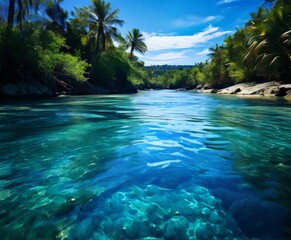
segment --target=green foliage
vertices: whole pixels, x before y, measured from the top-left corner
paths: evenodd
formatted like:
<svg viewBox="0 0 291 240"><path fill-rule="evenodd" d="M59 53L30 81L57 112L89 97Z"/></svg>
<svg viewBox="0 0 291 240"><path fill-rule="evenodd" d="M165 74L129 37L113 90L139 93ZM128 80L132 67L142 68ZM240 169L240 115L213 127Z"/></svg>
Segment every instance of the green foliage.
<svg viewBox="0 0 291 240"><path fill-rule="evenodd" d="M103 0L92 0L92 6L79 8L73 14L73 18L68 21L68 13L60 6L61 0L10 0L8 6L8 17L7 22L2 23L0 27L0 87L8 83L29 82L30 85L37 82L44 84L54 92L62 91L77 86L85 86L82 91L96 92L94 86L76 84L75 80L83 82L89 79L90 83L98 87L103 87L115 92L122 88L132 88L131 82L142 85L146 81L147 75L143 69L145 65L135 57L131 57L132 62L123 48L115 48L113 40L124 40L121 36L117 27L125 23L118 18L119 9L112 10L110 3ZM137 30L138 35L133 49L142 52L146 51L146 47L141 36ZM35 17L38 13L39 7L46 15L40 18L30 17L33 9Z"/></svg>
<svg viewBox="0 0 291 240"><path fill-rule="evenodd" d="M18 78L24 80L27 78L27 72L31 70L31 75L35 74L38 68L39 64L41 60L40 55L38 50L42 49L41 44L39 40L40 32L33 27L29 25L24 33L17 28L11 30L7 30L6 25L0 25L0 34L1 38L0 47L1 64L0 67L2 84L4 82L12 81Z"/></svg>
<svg viewBox="0 0 291 240"><path fill-rule="evenodd" d="M147 47L145 43L145 40L143 36L138 29L133 28L131 32L128 32L127 36L126 34L126 41L125 45L127 49L130 48L130 60L132 60L134 55L133 56L134 51L137 51L141 53L145 53L147 51Z"/></svg>
<svg viewBox="0 0 291 240"><path fill-rule="evenodd" d="M199 63L193 66L172 66L168 65L158 66L147 67L146 69L147 75L149 80L148 80L146 85L150 88L169 88L173 89L182 88L194 88L198 85L206 83L206 80L204 70L205 64Z"/></svg>
<svg viewBox="0 0 291 240"><path fill-rule="evenodd" d="M112 50L105 52L100 53L95 60L94 67L92 71L91 81L95 84L113 90L118 88L125 84L128 79L131 70L131 66L128 58L125 52L121 51L118 49L112 49Z"/></svg>
<svg viewBox="0 0 291 240"><path fill-rule="evenodd" d="M193 68L190 70L190 74L189 77L191 81L191 85L196 85L205 84L205 75L202 71L204 66L197 66Z"/></svg>
<svg viewBox="0 0 291 240"><path fill-rule="evenodd" d="M108 2L101 0L92 0L92 5L89 7L83 7L77 10L77 15L81 22L89 27L89 31L87 35L82 38L82 41L85 46L88 43L92 40L94 40L94 47L97 52L104 52L109 48L113 46L113 40L120 40L121 36L116 26L123 26L124 21L119 19L118 15L119 9L112 11L111 4Z"/></svg>
<svg viewBox="0 0 291 240"><path fill-rule="evenodd" d="M149 86L153 88L172 88L170 89L182 88L186 87L189 88L193 88L199 84L200 84L204 83L205 77L198 67L192 67L191 69L187 68L183 69L172 70L168 70L161 75L154 75L149 68L148 73L148 74L150 78L149 82Z"/></svg>
<svg viewBox="0 0 291 240"><path fill-rule="evenodd" d="M83 81L81 82L87 81L87 78L83 75L85 75L86 71L90 65L86 62L85 61L81 61L78 57L70 55L71 54L58 53L60 54L55 54L51 56L51 59L53 59L54 65L54 72L55 74L60 76L61 78L66 76L74 79L78 81Z"/></svg>
<svg viewBox="0 0 291 240"><path fill-rule="evenodd" d="M237 65L236 63L232 62L231 61L228 65L228 69L230 78L234 80L235 83L239 83L243 81L245 78L245 73L243 69L238 66Z"/></svg>
<svg viewBox="0 0 291 240"><path fill-rule="evenodd" d="M206 82L214 87L221 87L235 83L241 82L260 81L266 81L277 80L286 82L291 81L291 23L291 2L286 0L278 0L274 1L266 1L272 4L269 9L264 6L259 8L257 12L251 14L251 20L248 21L245 28L239 29L231 36L226 37L223 45L210 48L210 61L204 67L203 71Z"/></svg>
<svg viewBox="0 0 291 240"><path fill-rule="evenodd" d="M2 84L14 81L40 81L50 86L61 77L68 76L79 81L85 81L85 71L89 66L85 61L81 61L78 57L73 56L69 54L61 53L60 49L65 46L65 39L52 32L45 29L40 25L31 23L26 23L23 27L23 29L15 28L8 31L5 25L0 25L0 49L1 63L0 68Z"/></svg>
<svg viewBox="0 0 291 240"><path fill-rule="evenodd" d="M136 61L132 61L130 62L131 70L128 80L132 82L131 83L139 88L146 88L148 87L148 83L149 77L147 72L144 67L144 62L137 60Z"/></svg>

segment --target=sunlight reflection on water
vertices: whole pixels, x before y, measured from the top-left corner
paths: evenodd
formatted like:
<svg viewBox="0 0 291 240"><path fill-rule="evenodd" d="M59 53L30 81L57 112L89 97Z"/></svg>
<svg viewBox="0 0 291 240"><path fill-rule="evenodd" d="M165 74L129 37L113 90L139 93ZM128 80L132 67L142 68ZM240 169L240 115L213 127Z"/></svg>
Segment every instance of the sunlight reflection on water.
<svg viewBox="0 0 291 240"><path fill-rule="evenodd" d="M290 222L291 193L288 185L291 181L290 171L291 121L291 103L276 100L250 99L169 91L152 91L131 95L63 97L36 102L26 101L19 103L8 102L0 107L0 235L5 239L148 239L241 239L256 237L263 239L289 239L291 230L286 223Z"/></svg>

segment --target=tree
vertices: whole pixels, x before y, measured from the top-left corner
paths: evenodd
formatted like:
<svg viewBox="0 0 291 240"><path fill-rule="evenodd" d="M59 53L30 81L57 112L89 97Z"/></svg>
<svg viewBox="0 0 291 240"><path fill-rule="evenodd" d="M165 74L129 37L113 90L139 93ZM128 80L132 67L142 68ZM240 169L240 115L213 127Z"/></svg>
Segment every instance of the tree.
<svg viewBox="0 0 291 240"><path fill-rule="evenodd" d="M7 24L8 28L12 28L13 26L15 11L15 0L9 0L8 15L8 20Z"/></svg>
<svg viewBox="0 0 291 240"><path fill-rule="evenodd" d="M68 12L61 7L60 4L64 1L62 0L53 0L47 4L46 11L46 13L50 19L50 23L48 24L47 25L47 29L51 30L55 32L59 32L63 36L67 29Z"/></svg>
<svg viewBox="0 0 291 240"><path fill-rule="evenodd" d="M209 49L210 53L207 55L211 57L210 67L212 74L213 78L211 79L212 83L213 86L217 86L221 84L222 82L222 68L223 62L222 47L217 44L216 45L216 46Z"/></svg>
<svg viewBox="0 0 291 240"><path fill-rule="evenodd" d="M17 0L17 14L16 19L19 24L20 22L20 27L26 16L28 14L31 7L35 9L37 11L40 1L41 0ZM9 0L8 15L8 19L7 24L8 28L12 28L14 23L15 14L15 10L16 0Z"/></svg>
<svg viewBox="0 0 291 240"><path fill-rule="evenodd" d="M111 4L106 2L102 0L92 0L93 5L89 7L84 7L78 10L80 16L84 22L88 24L89 28L89 32L83 42L86 43L91 39L95 39L95 50L98 52L103 52L107 50L108 46L113 46L113 40L118 40L121 38L118 29L115 27L124 25L124 21L119 19L118 15L119 9L112 11Z"/></svg>
<svg viewBox="0 0 291 240"><path fill-rule="evenodd" d="M134 55L133 54L134 51L137 51L141 53L145 53L147 51L147 47L145 43L145 38L144 40L143 36L138 29L133 28L132 31L127 33L126 40L127 40L126 47L129 48L130 48L130 53L129 57L131 61L132 60Z"/></svg>
<svg viewBox="0 0 291 240"><path fill-rule="evenodd" d="M270 11L260 8L257 14L252 14L252 19L247 26L249 32L251 32L250 45L245 58L247 60L251 58L255 59L255 67L259 76L272 80L281 80L286 81L290 76L291 65L290 56L290 46L289 42L290 36L291 20L290 16L291 12L291 5L290 1L278 0L274 1L272 10Z"/></svg>

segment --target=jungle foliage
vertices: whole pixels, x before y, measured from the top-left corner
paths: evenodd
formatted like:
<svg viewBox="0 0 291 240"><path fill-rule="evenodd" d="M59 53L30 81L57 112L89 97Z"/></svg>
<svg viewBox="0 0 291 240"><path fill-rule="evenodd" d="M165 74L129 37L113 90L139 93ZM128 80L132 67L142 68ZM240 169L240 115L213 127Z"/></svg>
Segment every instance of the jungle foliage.
<svg viewBox="0 0 291 240"><path fill-rule="evenodd" d="M234 34L226 37L222 45L216 45L210 49L209 60L204 63L197 64L191 69L165 71L162 75L157 76L155 70L149 69L148 71L150 87L156 87L154 86L169 88L174 87L174 88L186 86L190 87L194 87L201 84L208 84L214 87L223 87L237 83L248 82L261 82L274 81L291 82L291 0L267 0L265 4L258 9L257 12L251 13L250 19L243 28L239 28Z"/></svg>
<svg viewBox="0 0 291 240"><path fill-rule="evenodd" d="M134 55L134 51L145 52L146 48L142 34L137 29L133 29L133 33L129 32L127 36L137 37L137 39L122 38L118 28L125 22L118 17L119 9L113 10L109 2L101 0L92 0L92 5L76 9L70 16L61 6L62 0L10 0L5 4L0 6L2 13L7 8L7 12L0 22L0 88L8 84L41 84L46 86L55 94L69 90L72 82L88 83L99 88L103 88L112 92L118 92L120 88L130 85L128 78L133 79L143 66L143 62L139 61Z"/></svg>

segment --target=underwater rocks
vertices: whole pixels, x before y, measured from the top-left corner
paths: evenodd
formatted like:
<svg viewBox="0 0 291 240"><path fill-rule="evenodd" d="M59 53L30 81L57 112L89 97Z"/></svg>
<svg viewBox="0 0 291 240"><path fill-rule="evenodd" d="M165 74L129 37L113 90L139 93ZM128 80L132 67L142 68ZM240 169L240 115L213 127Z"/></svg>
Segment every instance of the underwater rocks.
<svg viewBox="0 0 291 240"><path fill-rule="evenodd" d="M235 239L233 238L246 239L236 224L229 224L229 222L235 222L228 213L221 208L220 200L215 198L208 189L199 186L195 186L184 189L169 189L163 188L153 185L149 185L144 188L135 186L123 192L119 191L114 193L108 197L108 195L96 205L89 206L83 209L83 213L87 216L80 222L75 223L69 232L69 239L79 239L72 236L77 236L81 232L89 239L159 239L170 240L177 239L181 240L194 239ZM96 219L98 215L98 222Z"/></svg>
<svg viewBox="0 0 291 240"><path fill-rule="evenodd" d="M24 239L61 239L66 240L93 239L99 240L147 239L181 240L208 239L247 239L242 233L233 217L221 207L221 201L213 196L207 188L195 185L174 189L162 188L155 185L148 185L143 187L138 186L112 191L95 190L91 193L84 190L74 194L64 194L54 195L47 199L40 188L35 194L41 195L30 205L25 205L26 209L30 209L29 215L20 216L18 210L2 212L6 216L4 232L0 233L6 239L15 239L20 236ZM6 193L2 193L2 198L12 198ZM14 219L18 221L9 222Z"/></svg>
<svg viewBox="0 0 291 240"><path fill-rule="evenodd" d="M164 239L167 240L176 239L178 236L180 240L185 240L189 239L189 232L188 234L189 223L187 219L185 217L181 216L175 216L170 219L164 224Z"/></svg>

